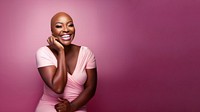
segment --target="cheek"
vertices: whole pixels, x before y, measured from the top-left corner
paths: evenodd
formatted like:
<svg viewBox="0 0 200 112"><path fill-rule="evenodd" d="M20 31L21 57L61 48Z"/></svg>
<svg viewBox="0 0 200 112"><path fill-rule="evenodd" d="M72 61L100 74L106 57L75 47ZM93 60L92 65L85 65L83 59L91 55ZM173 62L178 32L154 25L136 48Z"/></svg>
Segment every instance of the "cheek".
<svg viewBox="0 0 200 112"><path fill-rule="evenodd" d="M71 33L72 32L75 32L75 28L70 28Z"/></svg>
<svg viewBox="0 0 200 112"><path fill-rule="evenodd" d="M62 31L59 29L53 29L52 32L54 34L58 34Z"/></svg>

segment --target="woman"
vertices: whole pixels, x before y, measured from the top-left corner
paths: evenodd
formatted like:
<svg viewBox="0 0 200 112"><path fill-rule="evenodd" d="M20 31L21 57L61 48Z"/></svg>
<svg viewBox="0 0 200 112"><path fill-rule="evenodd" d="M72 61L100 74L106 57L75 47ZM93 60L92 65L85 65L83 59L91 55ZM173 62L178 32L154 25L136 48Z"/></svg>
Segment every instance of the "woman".
<svg viewBox="0 0 200 112"><path fill-rule="evenodd" d="M36 109L36 112L86 112L86 103L94 96L96 88L97 80L97 76L96 63L94 55L87 47L75 45L71 43L74 38L75 34L75 29L72 18L67 14L63 12L59 12L52 17L51 22L51 28L52 36L49 37L47 41L50 45L42 47L36 52L36 59L39 72L42 78L45 83L43 96L42 96Z"/></svg>

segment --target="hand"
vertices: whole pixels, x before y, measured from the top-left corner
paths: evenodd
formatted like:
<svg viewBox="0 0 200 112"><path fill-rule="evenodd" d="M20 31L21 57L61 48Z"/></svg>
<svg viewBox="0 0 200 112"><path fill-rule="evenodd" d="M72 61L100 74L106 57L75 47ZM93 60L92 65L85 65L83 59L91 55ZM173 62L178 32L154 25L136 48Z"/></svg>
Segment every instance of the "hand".
<svg viewBox="0 0 200 112"><path fill-rule="evenodd" d="M56 111L59 112L72 112L70 102L66 99L58 98L59 102L59 104L58 102L55 106Z"/></svg>
<svg viewBox="0 0 200 112"><path fill-rule="evenodd" d="M53 36L50 36L47 40L47 41L51 47L57 51L58 52L63 51L61 50L65 50L64 49L63 45L59 42L58 43L58 38Z"/></svg>

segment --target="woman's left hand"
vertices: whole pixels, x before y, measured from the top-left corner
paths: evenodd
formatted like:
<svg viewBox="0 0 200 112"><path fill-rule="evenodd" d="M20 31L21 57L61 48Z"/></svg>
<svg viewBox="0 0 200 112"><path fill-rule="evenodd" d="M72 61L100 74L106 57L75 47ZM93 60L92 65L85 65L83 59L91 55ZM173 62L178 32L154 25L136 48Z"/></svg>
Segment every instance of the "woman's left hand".
<svg viewBox="0 0 200 112"><path fill-rule="evenodd" d="M59 102L59 104L58 102L55 106L56 111L59 112L73 112L71 110L71 106L69 101L66 99L58 98Z"/></svg>

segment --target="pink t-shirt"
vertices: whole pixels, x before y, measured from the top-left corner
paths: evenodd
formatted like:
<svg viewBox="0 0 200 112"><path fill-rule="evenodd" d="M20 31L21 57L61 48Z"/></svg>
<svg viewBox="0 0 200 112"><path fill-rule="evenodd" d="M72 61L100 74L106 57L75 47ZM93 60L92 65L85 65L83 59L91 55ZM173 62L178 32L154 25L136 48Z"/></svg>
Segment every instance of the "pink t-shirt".
<svg viewBox="0 0 200 112"><path fill-rule="evenodd" d="M45 83L44 86L44 92L42 97L40 100L36 109L36 112L56 112L54 105L58 103L58 97L62 97L66 99L71 102L72 101L79 96L79 94L83 91L84 87L84 83L85 83L87 78L86 69L91 69L96 68L96 62L94 54L91 51L91 50L84 46L81 46L78 57L77 63L75 68L73 74L69 74L68 72L68 80L63 94L57 94L50 89ZM56 68L57 66L57 60L56 58L50 49L46 46L39 48L36 54L36 58L37 66L38 68L47 66L54 65ZM86 106L84 106L79 110L75 112L86 112Z"/></svg>

